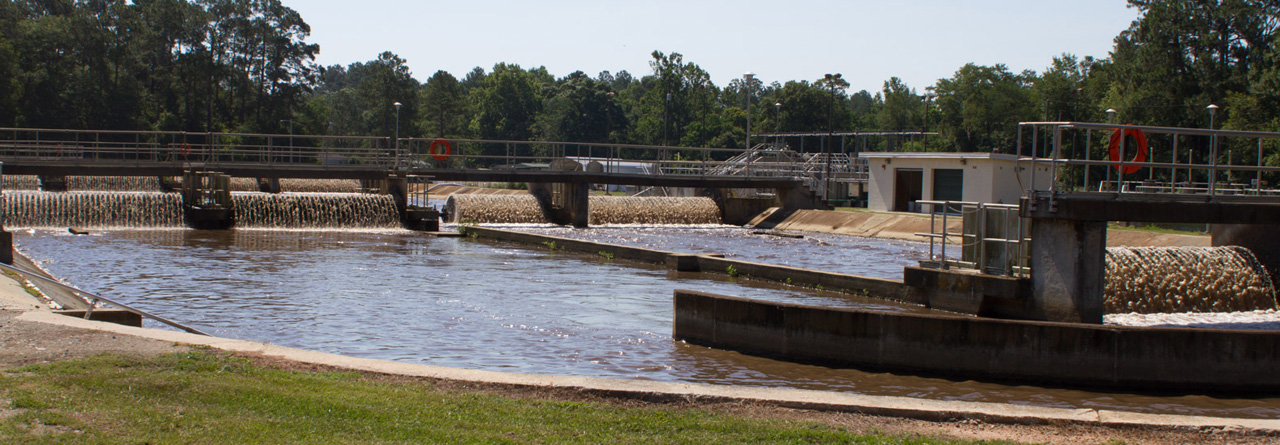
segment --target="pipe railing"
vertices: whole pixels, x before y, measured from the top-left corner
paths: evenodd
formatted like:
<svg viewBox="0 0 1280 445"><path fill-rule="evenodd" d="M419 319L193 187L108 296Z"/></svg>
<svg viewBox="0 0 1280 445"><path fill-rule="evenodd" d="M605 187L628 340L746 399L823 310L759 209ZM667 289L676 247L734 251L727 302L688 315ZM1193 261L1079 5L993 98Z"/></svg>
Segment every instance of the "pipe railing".
<svg viewBox="0 0 1280 445"><path fill-rule="evenodd" d="M1280 172L1280 167L1263 165L1263 160L1280 149L1280 133L1269 132L1071 122L1023 122L1018 127L1017 153L1034 164L1049 164L1051 177L1047 190L1037 187L1033 168L1031 185L1025 186L1028 193L1056 193L1060 191L1097 191L1115 193L1196 194L1211 196L1237 194L1272 196L1280 193L1266 185L1262 174ZM1147 143L1145 159L1138 160L1135 156L1142 147L1134 146L1129 137L1115 137L1115 157L1111 156L1113 135L1122 129L1127 136L1130 130L1140 131ZM1252 161L1245 164L1246 154L1252 155ZM1101 160L1093 155L1101 149ZM1218 177L1226 171L1225 182ZM1235 181L1243 177L1247 182Z"/></svg>
<svg viewBox="0 0 1280 445"><path fill-rule="evenodd" d="M9 265L0 263L0 269L16 273L27 279L33 279L42 283L59 287L79 295L87 301L88 305L84 318L90 319L94 308L100 303L106 303L137 314L141 316L190 333L206 336L212 336L207 333L166 318L133 307L77 288L43 276L37 273Z"/></svg>

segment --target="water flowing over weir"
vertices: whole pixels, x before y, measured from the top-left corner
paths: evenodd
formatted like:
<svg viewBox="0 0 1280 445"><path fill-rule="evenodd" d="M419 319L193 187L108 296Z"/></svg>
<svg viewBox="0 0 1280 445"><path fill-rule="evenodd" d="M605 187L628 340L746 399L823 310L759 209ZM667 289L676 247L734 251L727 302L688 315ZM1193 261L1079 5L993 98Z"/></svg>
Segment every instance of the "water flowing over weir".
<svg viewBox="0 0 1280 445"><path fill-rule="evenodd" d="M1130 313L1221 312L1273 309L1277 307L1275 290L1265 270L1249 250L1239 247L1198 248L1194 247L1119 247L1106 249L1105 309L1107 313Z"/></svg>
<svg viewBox="0 0 1280 445"><path fill-rule="evenodd" d="M393 198L388 195L350 194L293 194L232 193L236 217L236 228L326 228L339 229L362 228L382 228L391 229L401 227Z"/></svg>
<svg viewBox="0 0 1280 445"><path fill-rule="evenodd" d="M618 224L667 224L676 225L721 224L718 207L712 199L703 197L632 197L590 196L589 201L590 214L589 225ZM509 195L456 194L450 196L445 206L454 221L474 223L548 223L535 197L527 194Z"/></svg>
<svg viewBox="0 0 1280 445"><path fill-rule="evenodd" d="M82 191L159 192L163 190L159 179L155 177L143 177L121 176L106 177L86 176L70 176L66 178L67 190ZM4 175L3 180L3 190L40 190L39 177L32 175Z"/></svg>
<svg viewBox="0 0 1280 445"><path fill-rule="evenodd" d="M333 179L316 179L282 178L279 181L281 191L301 193L358 193L360 189L359 181L355 180ZM249 192L259 191L257 179L253 178L232 178L230 186L232 191Z"/></svg>
<svg viewBox="0 0 1280 445"><path fill-rule="evenodd" d="M3 193L4 223L6 228L72 227L93 228L168 228L183 227L183 216L181 196L176 194L137 192L63 192L7 191Z"/></svg>

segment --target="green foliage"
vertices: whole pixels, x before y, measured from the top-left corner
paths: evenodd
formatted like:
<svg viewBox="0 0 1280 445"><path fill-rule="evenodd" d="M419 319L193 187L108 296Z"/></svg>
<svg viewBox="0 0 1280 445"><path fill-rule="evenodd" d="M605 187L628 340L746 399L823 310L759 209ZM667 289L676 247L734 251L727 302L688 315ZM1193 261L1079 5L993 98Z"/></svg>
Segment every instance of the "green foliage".
<svg viewBox="0 0 1280 445"><path fill-rule="evenodd" d="M555 241L545 241L541 243L548 248L548 249L553 251L560 247Z"/></svg>
<svg viewBox="0 0 1280 445"><path fill-rule="evenodd" d="M605 251L599 251L598 254L599 255L611 261L615 258L615 254L611 252Z"/></svg>
<svg viewBox="0 0 1280 445"><path fill-rule="evenodd" d="M731 264L726 267L726 272L729 276L733 277L737 277L739 272L738 273L738 269L733 265Z"/></svg>

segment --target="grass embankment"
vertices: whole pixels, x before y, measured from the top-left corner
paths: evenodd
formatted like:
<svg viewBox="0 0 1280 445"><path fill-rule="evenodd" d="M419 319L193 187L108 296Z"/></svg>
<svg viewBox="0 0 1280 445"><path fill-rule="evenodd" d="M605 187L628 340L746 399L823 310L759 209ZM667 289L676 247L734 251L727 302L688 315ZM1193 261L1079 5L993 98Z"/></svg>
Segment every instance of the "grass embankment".
<svg viewBox="0 0 1280 445"><path fill-rule="evenodd" d="M928 438L849 434L831 425L741 417L706 410L656 405L632 407L600 402L530 400L480 392L443 389L427 380L343 372L284 369L217 352L197 351L142 359L109 356L30 367L0 373L0 442L218 443L365 442L565 442L710 443L764 442L807 443L951 443Z"/></svg>

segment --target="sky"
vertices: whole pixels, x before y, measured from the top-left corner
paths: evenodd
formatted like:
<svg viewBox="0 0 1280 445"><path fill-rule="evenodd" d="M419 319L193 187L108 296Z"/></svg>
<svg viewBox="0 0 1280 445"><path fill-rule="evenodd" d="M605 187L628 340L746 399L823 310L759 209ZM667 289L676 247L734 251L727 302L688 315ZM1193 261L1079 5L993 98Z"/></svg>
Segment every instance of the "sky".
<svg viewBox="0 0 1280 445"><path fill-rule="evenodd" d="M284 4L298 11L313 30L307 41L321 45L317 63L327 66L374 60L382 51L391 51L406 60L415 78L422 82L441 69L460 79L477 66L489 71L497 62L513 63L527 69L542 66L558 78L579 70L593 77L602 71L627 71L637 78L651 74L651 52L679 53L708 72L719 87L750 72L766 83L821 79L825 73L841 73L853 90L880 91L884 82L894 75L918 91L952 75L966 63L986 65L1004 64L1013 72L1046 70L1055 56L1065 53L1107 59L1115 38L1139 15L1122 0L1047 1L1043 0L802 0L780 1L742 0L592 0L447 0L283 0Z"/></svg>

